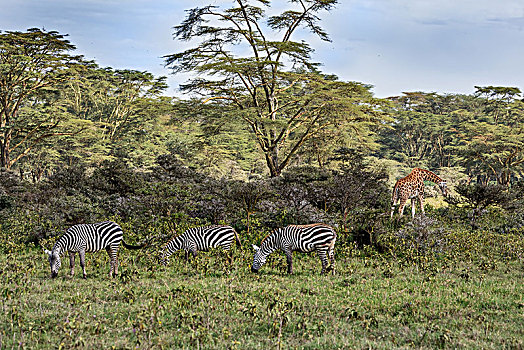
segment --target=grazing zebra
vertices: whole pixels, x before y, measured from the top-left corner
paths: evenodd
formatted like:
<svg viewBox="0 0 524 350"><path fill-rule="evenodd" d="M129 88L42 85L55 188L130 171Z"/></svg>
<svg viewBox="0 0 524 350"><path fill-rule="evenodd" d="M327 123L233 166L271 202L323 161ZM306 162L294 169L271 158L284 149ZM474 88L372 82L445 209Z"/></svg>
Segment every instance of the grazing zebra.
<svg viewBox="0 0 524 350"><path fill-rule="evenodd" d="M85 252L95 252L105 248L110 258L110 277L116 276L118 272L118 261L117 254L120 242L128 249L140 249L145 245L137 246L129 245L123 242L123 232L119 225L110 221L91 224L80 224L70 227L56 242L52 251L44 250L49 257L49 261L51 268L51 277L56 278L61 264L61 260L60 256L66 252L69 252L71 275L72 277L74 274L75 253L79 253L80 262L83 272L83 278L87 278L85 267Z"/></svg>
<svg viewBox="0 0 524 350"><path fill-rule="evenodd" d="M193 255L193 257L196 257L198 251L206 251L212 248L220 247L225 250L230 250L232 243L234 237L238 245L241 246L240 241L236 232L232 227L223 225L215 225L213 226L197 227L188 229L182 234L171 239L164 248L162 254L161 262L163 265L167 265L169 261L169 257L176 251L182 249L186 250L186 261L190 251Z"/></svg>
<svg viewBox="0 0 524 350"><path fill-rule="evenodd" d="M336 241L336 234L331 226L317 223L309 225L290 225L284 228L280 228L265 238L262 242L260 247L253 245L255 251L252 268L252 272L257 272L266 261L267 256L276 250L281 249L287 257L288 273L292 274L293 269L292 264L292 251L307 252L316 251L322 263L322 268L321 273L325 274L328 263L327 259L329 256L334 274L334 245Z"/></svg>

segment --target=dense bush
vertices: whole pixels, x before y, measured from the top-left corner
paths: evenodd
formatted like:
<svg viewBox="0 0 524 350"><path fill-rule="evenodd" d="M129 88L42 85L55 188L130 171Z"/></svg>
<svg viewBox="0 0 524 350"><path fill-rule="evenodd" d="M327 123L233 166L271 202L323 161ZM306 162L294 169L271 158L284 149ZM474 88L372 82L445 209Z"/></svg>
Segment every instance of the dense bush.
<svg viewBox="0 0 524 350"><path fill-rule="evenodd" d="M212 224L230 224L239 232L244 242L256 243L276 228L291 224L304 224L322 222L332 225L338 232L338 254L351 254L355 247L387 252L392 256L417 263L430 261L437 262L452 259L456 255L488 256L490 251L470 241L482 232L500 245L495 250L500 256L521 259L522 222L524 222L523 185L517 184L508 190L496 185L458 185L456 191L459 195L447 200L450 205L439 208L427 207L427 216L390 221L389 216L390 195L385 170L371 170L360 155L341 149L337 160L341 164L337 170L303 167L288 168L279 178L244 181L206 176L184 165L171 155L158 156L156 165L146 171L137 171L122 162L104 162L94 170L81 165L64 167L39 183L21 182L13 172L1 172L0 200L1 236L2 249L7 252L32 244L49 246L68 226L80 223L113 220L120 224L132 242L148 242L150 249L157 251L173 236L193 226ZM468 244L466 248L458 243Z"/></svg>

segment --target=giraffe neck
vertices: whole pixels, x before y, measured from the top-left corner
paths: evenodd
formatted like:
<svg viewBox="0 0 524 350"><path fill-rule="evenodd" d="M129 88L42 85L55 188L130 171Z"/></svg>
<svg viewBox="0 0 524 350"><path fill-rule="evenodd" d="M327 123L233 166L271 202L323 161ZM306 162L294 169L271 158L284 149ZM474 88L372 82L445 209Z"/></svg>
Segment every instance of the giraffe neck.
<svg viewBox="0 0 524 350"><path fill-rule="evenodd" d="M438 184L439 184L445 181L439 177L435 174L430 171L422 169L420 169L423 180L429 181Z"/></svg>

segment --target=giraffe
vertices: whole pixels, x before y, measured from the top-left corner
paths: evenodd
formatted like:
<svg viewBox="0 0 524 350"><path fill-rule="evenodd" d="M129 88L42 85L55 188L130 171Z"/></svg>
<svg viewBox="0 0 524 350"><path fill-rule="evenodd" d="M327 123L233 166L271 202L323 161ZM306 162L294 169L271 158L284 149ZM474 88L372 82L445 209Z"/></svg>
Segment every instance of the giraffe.
<svg viewBox="0 0 524 350"><path fill-rule="evenodd" d="M415 199L418 199L422 214L424 214L424 208L423 204L424 194L424 180L438 184L444 196L447 196L447 187L445 181L430 171L424 169L416 168L415 167L409 175L398 180L397 181L394 187L392 197L392 203L391 218L393 218L396 202L400 200L399 207L399 216L402 217L405 205L408 199L411 199L412 209L412 219L415 215Z"/></svg>

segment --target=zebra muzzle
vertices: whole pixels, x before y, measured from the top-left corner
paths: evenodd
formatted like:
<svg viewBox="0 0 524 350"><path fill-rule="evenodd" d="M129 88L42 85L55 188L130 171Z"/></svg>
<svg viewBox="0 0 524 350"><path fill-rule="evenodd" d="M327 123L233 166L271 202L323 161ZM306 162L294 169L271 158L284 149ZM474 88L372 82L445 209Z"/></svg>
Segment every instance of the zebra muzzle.
<svg viewBox="0 0 524 350"><path fill-rule="evenodd" d="M251 271L255 273L258 273L258 270L252 267L251 266Z"/></svg>

